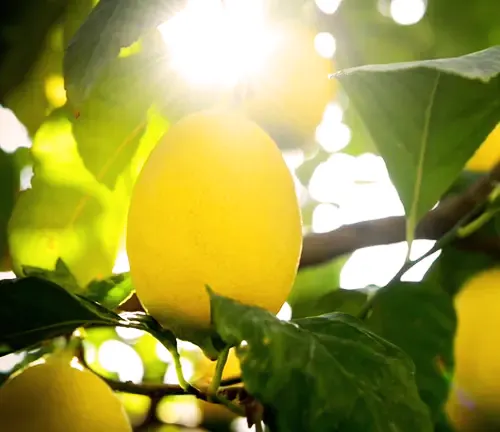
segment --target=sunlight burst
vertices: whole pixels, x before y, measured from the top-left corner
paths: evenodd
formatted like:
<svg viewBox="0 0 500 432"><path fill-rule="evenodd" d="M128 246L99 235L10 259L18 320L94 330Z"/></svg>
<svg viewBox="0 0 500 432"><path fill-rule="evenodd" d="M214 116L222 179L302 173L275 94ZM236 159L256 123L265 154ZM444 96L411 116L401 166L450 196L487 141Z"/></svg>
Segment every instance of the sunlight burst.
<svg viewBox="0 0 500 432"><path fill-rule="evenodd" d="M186 7L166 22L158 27L171 57L171 67L186 79L193 86L216 86L222 88L231 88L252 76L260 73L267 57L273 49L274 36L266 23L264 0L227 0L223 2L219 0L188 0Z"/></svg>

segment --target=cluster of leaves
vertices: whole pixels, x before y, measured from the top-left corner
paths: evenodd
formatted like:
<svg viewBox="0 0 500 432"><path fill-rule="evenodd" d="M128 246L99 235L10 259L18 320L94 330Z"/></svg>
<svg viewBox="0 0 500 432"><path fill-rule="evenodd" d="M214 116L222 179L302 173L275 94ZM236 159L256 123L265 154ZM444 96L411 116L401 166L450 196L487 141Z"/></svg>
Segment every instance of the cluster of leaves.
<svg viewBox="0 0 500 432"><path fill-rule="evenodd" d="M64 58L64 75L68 101L37 126L31 153L35 172L32 187L18 198L9 227L10 250L19 279L0 282L0 356L31 347L84 326L120 326L146 330L175 350L175 336L144 314L118 314L114 310L134 292L128 274L109 276L123 232L128 196L141 163L168 126L167 120L204 105L206 100L186 100L173 106L184 90L180 82L164 73L166 60L155 27L169 17L163 1L144 2L101 0L73 37ZM363 322L355 317L369 300L369 292L337 290L338 262L323 268L322 279L329 278L331 285L317 296L302 296L297 285L290 299L295 319L284 323L265 311L211 294L214 330L229 345L247 344L238 349L245 386L266 408L266 422L273 430L300 431L305 430L430 431L439 428L449 384L444 372L453 368L452 344L456 321L452 297L467 275L445 278L461 253L448 247L423 282L414 285L396 280L377 292L371 301L372 311ZM407 238L411 243L416 225L458 178L465 164L500 119L500 47L496 47L457 58L360 67L339 72L336 76L357 113L357 119L384 160L407 214ZM124 55L124 49L139 41L142 49L132 55ZM304 271L299 277L301 284L316 283ZM480 256L477 269L491 264Z"/></svg>

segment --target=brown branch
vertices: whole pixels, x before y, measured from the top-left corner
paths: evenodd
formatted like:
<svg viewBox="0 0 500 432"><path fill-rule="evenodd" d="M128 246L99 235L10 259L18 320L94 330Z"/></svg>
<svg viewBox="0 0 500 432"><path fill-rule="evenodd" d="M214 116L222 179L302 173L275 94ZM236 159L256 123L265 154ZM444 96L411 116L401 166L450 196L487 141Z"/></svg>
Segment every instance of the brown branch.
<svg viewBox="0 0 500 432"><path fill-rule="evenodd" d="M397 216L382 219L366 221L343 226L331 232L305 235L303 246L303 250L300 263L301 268L317 265L368 246L385 245L405 241L405 227L406 221L404 216ZM449 196L442 201L438 207L428 213L417 226L416 238L423 239L437 240L441 237L477 206L485 202L487 198L500 180L500 162L494 166L491 172L482 177L461 194ZM487 241L476 234L457 242L458 247L465 248L472 245L474 250L482 250L500 257L500 239Z"/></svg>

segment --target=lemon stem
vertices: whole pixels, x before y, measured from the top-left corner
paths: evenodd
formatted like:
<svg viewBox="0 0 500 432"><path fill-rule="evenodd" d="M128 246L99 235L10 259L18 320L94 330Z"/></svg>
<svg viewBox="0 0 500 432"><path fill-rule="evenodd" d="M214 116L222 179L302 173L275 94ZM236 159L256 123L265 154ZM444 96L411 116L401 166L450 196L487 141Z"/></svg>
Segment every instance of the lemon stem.
<svg viewBox="0 0 500 432"><path fill-rule="evenodd" d="M224 368L228 358L229 352L231 346L228 345L221 351L218 357L215 372L208 390L208 395L212 396L216 395L217 390L219 389L222 378Z"/></svg>
<svg viewBox="0 0 500 432"><path fill-rule="evenodd" d="M166 347L170 352L173 358L176 373L179 384L182 389L186 391L190 388L190 384L188 383L184 377L184 375L182 369L182 364L181 364L179 352L177 351L176 347L171 347L170 344Z"/></svg>

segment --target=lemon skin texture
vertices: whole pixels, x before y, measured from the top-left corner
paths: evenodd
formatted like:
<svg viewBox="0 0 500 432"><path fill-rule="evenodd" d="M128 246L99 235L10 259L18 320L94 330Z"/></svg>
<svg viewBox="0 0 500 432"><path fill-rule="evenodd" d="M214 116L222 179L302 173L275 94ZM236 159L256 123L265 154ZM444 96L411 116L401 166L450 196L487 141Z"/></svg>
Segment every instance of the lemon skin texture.
<svg viewBox="0 0 500 432"><path fill-rule="evenodd" d="M0 388L0 430L7 432L33 432L37 431L52 432L132 432L128 418L119 400L105 382L88 370L72 367L67 358L50 357L42 362L37 362L14 374Z"/></svg>
<svg viewBox="0 0 500 432"><path fill-rule="evenodd" d="M293 143L313 138L316 128L321 121L326 106L335 97L337 85L335 80L328 78L334 71L333 62L320 56L316 51L314 45L315 32L295 21L287 21L276 30L276 38L271 41L272 47L261 73L254 78L250 80L250 94L245 98L244 107L248 115L266 129L282 148L293 147Z"/></svg>
<svg viewBox="0 0 500 432"><path fill-rule="evenodd" d="M500 162L500 125L497 125L478 149L466 165L466 169L470 171L482 172L489 171L496 163Z"/></svg>
<svg viewBox="0 0 500 432"><path fill-rule="evenodd" d="M127 249L132 280L138 297L146 310L179 338L197 343L196 335L209 334L211 325L209 299L206 284L218 294L277 313L288 296L296 275L302 244L301 218L293 179L275 143L260 127L237 112L211 110L191 114L173 125L151 154L138 177L131 199L127 231Z"/></svg>
<svg viewBox="0 0 500 432"><path fill-rule="evenodd" d="M455 339L455 367L453 384L447 406L447 412L454 423L458 426L467 423L467 417L473 416L480 410L493 412L498 410L500 406L500 349L498 343L498 332L500 328L500 268L495 268L477 274L466 282L455 300L458 322L457 333Z"/></svg>

